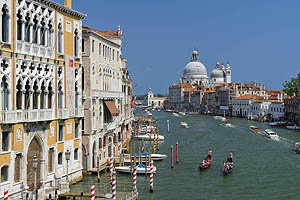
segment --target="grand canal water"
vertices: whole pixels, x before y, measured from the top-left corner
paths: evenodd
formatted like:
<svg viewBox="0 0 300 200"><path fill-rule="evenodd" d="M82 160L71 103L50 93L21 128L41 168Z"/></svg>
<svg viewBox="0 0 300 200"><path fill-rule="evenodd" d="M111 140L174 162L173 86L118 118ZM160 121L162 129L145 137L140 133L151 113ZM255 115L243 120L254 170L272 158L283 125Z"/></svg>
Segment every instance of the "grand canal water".
<svg viewBox="0 0 300 200"><path fill-rule="evenodd" d="M231 127L224 127L220 125L220 121L214 119L210 116L198 115L191 115L175 117L169 113L154 111L152 116L157 119L159 123L160 134L165 135L165 141L160 144L160 152L169 155L166 160L154 163L157 167L157 173L154 178L154 193L149 193L149 178L142 175L137 177L137 182L139 194L139 199L177 200L186 199L244 199L300 199L300 155L295 153L294 148L295 142L300 141L300 132L290 131L278 128L272 128L281 138L277 141L269 139L261 134L256 134L249 131L249 125L255 125L263 130L269 128L267 124L263 123L234 118L229 118L229 121L235 126ZM235 166L233 173L224 178L221 172L222 163L225 159L229 151L233 151L233 158ZM206 154L209 147L213 152L213 159L212 166L205 171L199 171L198 166L200 162ZM179 164L175 164L173 169L170 168L170 146L176 144L177 140L179 143ZM117 174L117 181L120 186L126 182L131 182L132 178L128 175L124 174ZM84 179L84 184L96 181L96 176L89 176ZM181 121L185 121L189 124L189 128L185 129L180 127ZM101 176L102 181L109 180L108 173ZM170 120L170 133L167 133L167 120Z"/></svg>

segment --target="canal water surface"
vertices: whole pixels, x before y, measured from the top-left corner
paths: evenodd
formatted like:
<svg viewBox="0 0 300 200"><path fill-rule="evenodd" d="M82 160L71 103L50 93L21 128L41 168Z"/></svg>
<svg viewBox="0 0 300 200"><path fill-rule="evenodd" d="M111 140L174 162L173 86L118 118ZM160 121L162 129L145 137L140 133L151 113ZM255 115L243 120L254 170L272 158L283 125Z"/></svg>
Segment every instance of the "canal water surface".
<svg viewBox="0 0 300 200"><path fill-rule="evenodd" d="M168 159L154 163L157 168L157 172L154 178L154 193L149 193L149 178L142 175L137 177L137 186L139 194L139 199L176 200L187 199L244 199L300 199L300 155L295 153L294 148L294 144L300 140L300 132L277 128L271 128L281 137L278 141L269 139L262 134L250 132L248 128L251 125L256 125L262 130L269 128L267 124L263 123L234 118L228 118L234 127L224 127L220 125L220 121L214 119L210 116L200 115L190 115L175 117L170 113L153 111L153 118L158 119L160 134L165 135L165 141L160 144L160 152L168 155ZM233 151L234 170L231 175L224 177L221 172L222 164L229 152ZM199 171L198 166L209 148L213 150L212 163L210 168L205 171ZM174 168L170 169L170 146L176 144L177 140L179 143L179 164L174 163ZM124 183L132 183L132 176L117 173L117 182L119 187L123 187ZM81 184L89 185L96 180L96 176L87 176ZM101 176L101 181L109 182L109 174L107 173ZM186 121L190 128L184 129L179 126L182 121ZM170 133L167 133L167 120L170 120Z"/></svg>

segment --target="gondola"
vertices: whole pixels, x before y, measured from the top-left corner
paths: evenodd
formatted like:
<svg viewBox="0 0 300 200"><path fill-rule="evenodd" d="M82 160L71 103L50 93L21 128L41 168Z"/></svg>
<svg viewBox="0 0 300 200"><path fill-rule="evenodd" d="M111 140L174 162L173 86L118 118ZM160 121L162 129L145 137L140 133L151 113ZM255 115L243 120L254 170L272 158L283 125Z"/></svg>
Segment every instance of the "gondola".
<svg viewBox="0 0 300 200"><path fill-rule="evenodd" d="M204 159L199 166L199 169L202 170L209 168L211 164L211 159L206 159L208 160Z"/></svg>
<svg viewBox="0 0 300 200"><path fill-rule="evenodd" d="M225 176L232 173L233 169L233 163L231 162L224 162L224 164L222 170L224 176Z"/></svg>

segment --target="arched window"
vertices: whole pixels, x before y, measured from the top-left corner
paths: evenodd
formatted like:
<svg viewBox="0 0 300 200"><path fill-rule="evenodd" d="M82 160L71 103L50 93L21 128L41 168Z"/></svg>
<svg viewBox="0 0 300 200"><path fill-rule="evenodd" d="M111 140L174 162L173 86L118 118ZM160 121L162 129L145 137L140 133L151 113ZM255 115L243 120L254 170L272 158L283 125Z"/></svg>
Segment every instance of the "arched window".
<svg viewBox="0 0 300 200"><path fill-rule="evenodd" d="M63 158L62 160L63 154L64 153L60 152L58 154L58 164L60 165L64 164L62 162Z"/></svg>
<svg viewBox="0 0 300 200"><path fill-rule="evenodd" d="M3 166L1 169L1 182L5 182L8 181L8 172L9 166Z"/></svg>
<svg viewBox="0 0 300 200"><path fill-rule="evenodd" d="M38 42L38 38L37 40L38 36L38 20L36 15L35 18L33 20L34 25L33 26L33 43L37 44Z"/></svg>
<svg viewBox="0 0 300 200"><path fill-rule="evenodd" d="M63 108L63 84L62 86L61 81L58 86L58 108Z"/></svg>
<svg viewBox="0 0 300 200"><path fill-rule="evenodd" d="M25 40L26 42L30 42L30 17L28 12L25 18L26 22L25 23Z"/></svg>
<svg viewBox="0 0 300 200"><path fill-rule="evenodd" d="M4 75L1 81L1 91L2 89L1 96L2 106L2 110L8 110L9 108L9 98L8 81L6 77ZM1 64L3 64L2 62Z"/></svg>
<svg viewBox="0 0 300 200"><path fill-rule="evenodd" d="M52 21L49 21L48 28L48 40L47 38L48 42L48 46L51 47L53 46L53 26L51 22Z"/></svg>
<svg viewBox="0 0 300 200"><path fill-rule="evenodd" d="M78 149L77 147L74 151L74 160L78 160Z"/></svg>
<svg viewBox="0 0 300 200"><path fill-rule="evenodd" d="M41 26L40 39L40 43L41 45L45 45L46 43L46 24L44 19L43 18L41 24L42 28Z"/></svg>
<svg viewBox="0 0 300 200"><path fill-rule="evenodd" d="M4 5L2 9L2 41L4 42L8 42L9 40L9 17L8 10L6 5Z"/></svg>
<svg viewBox="0 0 300 200"><path fill-rule="evenodd" d="M74 36L74 50L75 54L74 52L76 58L77 56L78 58L78 48L79 34L77 29L75 29Z"/></svg>
<svg viewBox="0 0 300 200"><path fill-rule="evenodd" d="M17 15L17 40L22 40L22 17L20 9Z"/></svg>
<svg viewBox="0 0 300 200"><path fill-rule="evenodd" d="M62 31L62 27L61 23L59 23L58 28L58 53L62 53L62 33L63 35Z"/></svg>

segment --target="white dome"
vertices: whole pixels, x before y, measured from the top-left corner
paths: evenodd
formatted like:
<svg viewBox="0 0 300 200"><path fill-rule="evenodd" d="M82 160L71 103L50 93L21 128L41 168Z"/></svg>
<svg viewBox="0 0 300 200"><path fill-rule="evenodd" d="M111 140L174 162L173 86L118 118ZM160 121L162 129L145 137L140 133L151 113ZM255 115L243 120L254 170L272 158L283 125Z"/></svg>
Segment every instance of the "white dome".
<svg viewBox="0 0 300 200"><path fill-rule="evenodd" d="M224 77L224 73L221 69L217 68L216 67L213 71L212 69L211 75L210 73L211 78L223 78Z"/></svg>
<svg viewBox="0 0 300 200"><path fill-rule="evenodd" d="M197 61L190 61L186 66L184 70L183 77L184 78L207 78L207 72L205 67L201 62Z"/></svg>

